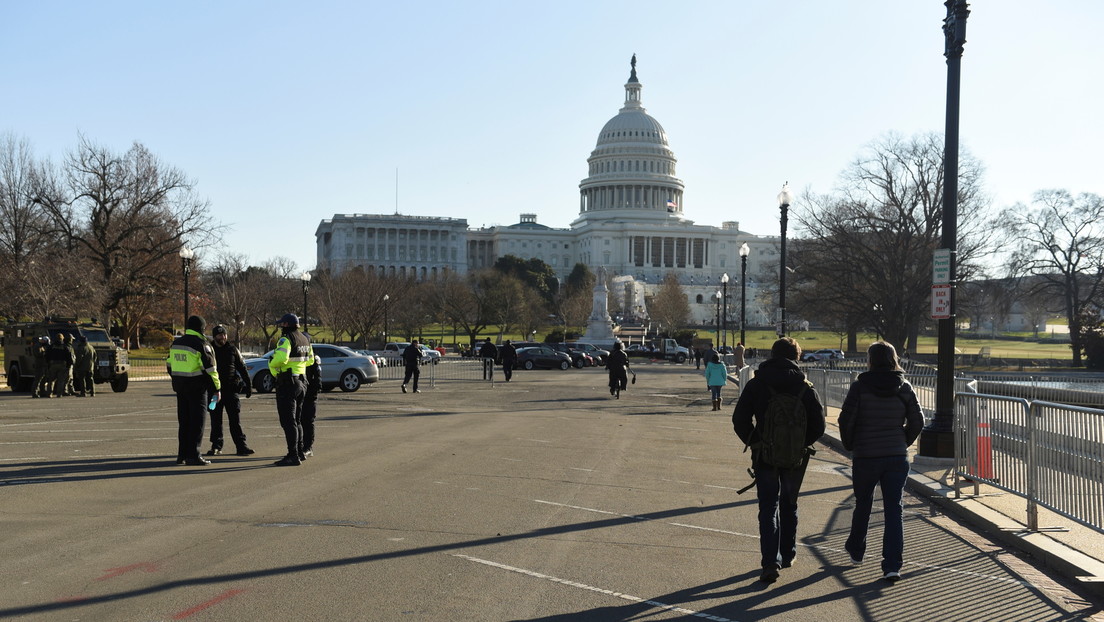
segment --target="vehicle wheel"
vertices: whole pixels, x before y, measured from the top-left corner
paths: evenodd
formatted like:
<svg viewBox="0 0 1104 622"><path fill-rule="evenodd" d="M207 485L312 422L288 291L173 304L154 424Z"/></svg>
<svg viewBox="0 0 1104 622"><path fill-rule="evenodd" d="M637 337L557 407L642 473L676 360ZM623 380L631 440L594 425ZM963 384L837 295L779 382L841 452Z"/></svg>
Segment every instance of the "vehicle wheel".
<svg viewBox="0 0 1104 622"><path fill-rule="evenodd" d="M113 392L126 392L128 385L128 373L125 372L110 381Z"/></svg>
<svg viewBox="0 0 1104 622"><path fill-rule="evenodd" d="M571 366L568 361L561 361L560 365L560 369L562 370L566 370L570 368Z"/></svg>
<svg viewBox="0 0 1104 622"><path fill-rule="evenodd" d="M21 378L20 369L18 363L12 363L8 373L7 379L9 386L13 392L19 392L28 391L31 387L28 386L29 383Z"/></svg>
<svg viewBox="0 0 1104 622"><path fill-rule="evenodd" d="M362 380L360 374L354 370L347 370L341 374L340 387L343 392L355 392L360 388Z"/></svg>
<svg viewBox="0 0 1104 622"><path fill-rule="evenodd" d="M578 359L575 363L574 366L578 369L582 369L585 365L584 361L582 359Z"/></svg>
<svg viewBox="0 0 1104 622"><path fill-rule="evenodd" d="M529 360L524 362L523 367L526 370L531 370L535 367L533 361Z"/></svg>
<svg viewBox="0 0 1104 622"><path fill-rule="evenodd" d="M681 353L680 353L676 355L676 360L675 358L676 363L680 364L684 363L686 359L686 355Z"/></svg>
<svg viewBox="0 0 1104 622"><path fill-rule="evenodd" d="M261 370L256 375L254 379L254 388L259 393L269 393L273 391L275 383L274 378L268 370Z"/></svg>

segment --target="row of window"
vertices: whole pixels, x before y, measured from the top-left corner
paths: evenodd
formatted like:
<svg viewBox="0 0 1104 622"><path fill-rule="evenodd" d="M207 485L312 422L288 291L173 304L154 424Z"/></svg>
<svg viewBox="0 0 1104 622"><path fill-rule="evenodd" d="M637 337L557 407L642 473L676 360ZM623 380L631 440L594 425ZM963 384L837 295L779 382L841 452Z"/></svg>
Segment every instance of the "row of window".
<svg viewBox="0 0 1104 622"><path fill-rule="evenodd" d="M646 172L669 175L675 175L673 163L665 161L641 160L618 160L614 161L593 162L590 167L590 174L620 172Z"/></svg>

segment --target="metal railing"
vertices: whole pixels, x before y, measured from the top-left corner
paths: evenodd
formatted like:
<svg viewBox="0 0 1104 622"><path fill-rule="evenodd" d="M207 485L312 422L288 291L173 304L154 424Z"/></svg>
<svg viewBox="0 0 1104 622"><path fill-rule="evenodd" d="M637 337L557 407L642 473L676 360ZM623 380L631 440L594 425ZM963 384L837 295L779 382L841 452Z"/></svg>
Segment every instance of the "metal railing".
<svg viewBox="0 0 1104 622"><path fill-rule="evenodd" d="M960 478L982 482L1026 499L1028 530L1038 531L1038 506L1042 506L1060 515L1104 534L1104 410L1003 396L980 394L957 394L954 429L955 437L955 497L960 495Z"/></svg>

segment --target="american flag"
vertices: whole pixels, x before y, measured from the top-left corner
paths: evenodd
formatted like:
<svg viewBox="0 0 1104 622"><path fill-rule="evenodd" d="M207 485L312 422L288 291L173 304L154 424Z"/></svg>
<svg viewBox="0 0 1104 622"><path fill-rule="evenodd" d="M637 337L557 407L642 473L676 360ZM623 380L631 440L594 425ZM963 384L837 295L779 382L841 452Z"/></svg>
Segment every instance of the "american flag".
<svg viewBox="0 0 1104 622"><path fill-rule="evenodd" d="M667 208L668 207L675 208L677 207L677 203L672 199L668 199L666 203Z"/></svg>

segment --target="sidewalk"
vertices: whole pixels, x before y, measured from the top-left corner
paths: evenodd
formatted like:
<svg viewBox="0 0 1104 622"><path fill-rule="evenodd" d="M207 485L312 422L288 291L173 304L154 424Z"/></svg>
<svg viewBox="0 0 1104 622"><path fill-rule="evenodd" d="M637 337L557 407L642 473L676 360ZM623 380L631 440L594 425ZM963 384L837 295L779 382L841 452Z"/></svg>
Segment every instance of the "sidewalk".
<svg viewBox="0 0 1104 622"><path fill-rule="evenodd" d="M939 464L943 460L915 456L915 444L910 450L912 465L908 486L911 491L926 498L949 514L954 515L1004 545L1024 551L1044 565L1098 594L1104 594L1104 535L1043 508L1039 508L1040 532L1027 531L1027 500L984 484L979 486L979 495L974 494L973 482L960 483L961 498L955 499L953 468L951 464ZM844 454L838 426L839 408L829 407L827 414L828 429L821 442Z"/></svg>

